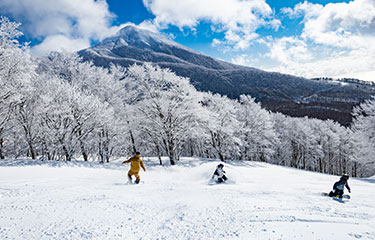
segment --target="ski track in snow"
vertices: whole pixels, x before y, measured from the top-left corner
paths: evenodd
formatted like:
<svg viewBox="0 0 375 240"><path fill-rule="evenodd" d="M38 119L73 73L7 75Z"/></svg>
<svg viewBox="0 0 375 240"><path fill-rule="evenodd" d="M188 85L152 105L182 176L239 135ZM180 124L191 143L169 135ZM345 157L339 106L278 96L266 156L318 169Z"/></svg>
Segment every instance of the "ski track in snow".
<svg viewBox="0 0 375 240"><path fill-rule="evenodd" d="M140 172L143 183L136 185L126 184L129 165L122 165L118 162L103 165L94 163L65 163L11 160L0 160L0 239L216 239L375 239L375 191L373 180L350 179L349 183L353 191L350 200L335 201L331 198L320 196L320 192L328 192L339 177L260 163L249 162L243 163L226 163L224 168L232 182L210 186L209 180L218 162L185 158L176 166L158 166L156 159L144 160L148 172Z"/></svg>

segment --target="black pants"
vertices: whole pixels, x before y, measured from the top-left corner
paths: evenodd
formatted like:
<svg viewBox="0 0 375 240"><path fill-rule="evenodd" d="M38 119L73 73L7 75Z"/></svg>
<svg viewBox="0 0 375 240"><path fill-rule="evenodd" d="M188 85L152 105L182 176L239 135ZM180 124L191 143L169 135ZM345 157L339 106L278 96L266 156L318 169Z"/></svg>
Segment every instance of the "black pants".
<svg viewBox="0 0 375 240"><path fill-rule="evenodd" d="M329 195L330 197L337 196L342 197L344 193L344 191L343 190L335 189L335 190L330 192Z"/></svg>
<svg viewBox="0 0 375 240"><path fill-rule="evenodd" d="M226 181L227 179L228 178L224 175L220 178L218 178L217 182L221 183L222 182Z"/></svg>

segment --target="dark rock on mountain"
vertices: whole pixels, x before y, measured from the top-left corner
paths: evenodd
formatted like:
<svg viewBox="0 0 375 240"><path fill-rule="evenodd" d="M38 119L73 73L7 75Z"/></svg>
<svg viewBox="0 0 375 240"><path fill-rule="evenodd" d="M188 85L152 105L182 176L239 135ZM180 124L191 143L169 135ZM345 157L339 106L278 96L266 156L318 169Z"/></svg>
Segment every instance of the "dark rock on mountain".
<svg viewBox="0 0 375 240"><path fill-rule="evenodd" d="M254 97L267 109L298 117L306 116L324 119L333 119L347 126L352 122L350 113L353 106L375 94L375 86L361 81L336 81L329 79L309 79L273 72L268 72L253 68L236 65L212 58L187 48L161 35L132 26L127 26L119 31L117 35L106 39L97 45L79 52L85 61L92 61L95 65L107 67L112 63L127 66L137 63L150 62L157 64L162 67L169 68L178 75L190 78L192 84L200 91L209 91L226 95L231 98L236 98L243 94L248 94Z"/></svg>

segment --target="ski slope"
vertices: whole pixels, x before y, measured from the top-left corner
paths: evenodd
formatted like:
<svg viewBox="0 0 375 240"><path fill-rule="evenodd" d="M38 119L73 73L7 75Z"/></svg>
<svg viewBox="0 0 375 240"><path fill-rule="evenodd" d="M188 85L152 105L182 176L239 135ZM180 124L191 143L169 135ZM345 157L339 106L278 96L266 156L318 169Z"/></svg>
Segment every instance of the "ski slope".
<svg viewBox="0 0 375 240"><path fill-rule="evenodd" d="M0 160L0 239L170 239L341 239L375 239L375 179L350 179L349 184L352 189L351 200L337 200L319 195L322 191L329 191L338 177L255 162L237 163L226 163L224 169L232 182L218 185L209 185L209 180L218 162L214 161L186 158L181 160L177 166L158 166L156 159L144 160L147 170L140 173L143 183L136 185L126 184L129 165L122 165L118 162L110 164L46 162L23 160Z"/></svg>

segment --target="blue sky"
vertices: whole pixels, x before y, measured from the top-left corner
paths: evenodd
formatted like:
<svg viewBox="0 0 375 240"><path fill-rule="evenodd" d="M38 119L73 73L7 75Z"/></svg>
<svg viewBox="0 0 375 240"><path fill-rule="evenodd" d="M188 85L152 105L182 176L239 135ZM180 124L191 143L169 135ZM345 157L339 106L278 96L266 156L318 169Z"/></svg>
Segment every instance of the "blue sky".
<svg viewBox="0 0 375 240"><path fill-rule="evenodd" d="M31 42L31 49L34 54L43 55L52 50L76 51L88 47L113 34L127 24L133 24L168 36L181 44L210 56L234 63L258 68L269 71L274 71L307 77L352 77L375 82L375 47L373 43L375 39L375 0L354 0L350 1L330 0L291 1L273 0L122 0L82 0L78 1L64 0L47 1L43 0L0 0L0 14L22 23L22 30L25 34L24 40Z"/></svg>

